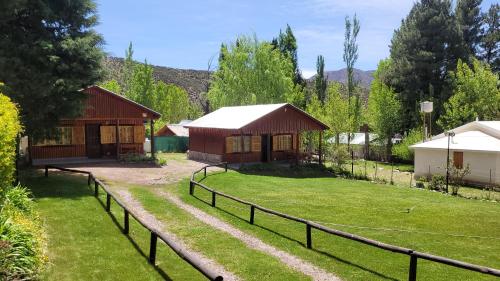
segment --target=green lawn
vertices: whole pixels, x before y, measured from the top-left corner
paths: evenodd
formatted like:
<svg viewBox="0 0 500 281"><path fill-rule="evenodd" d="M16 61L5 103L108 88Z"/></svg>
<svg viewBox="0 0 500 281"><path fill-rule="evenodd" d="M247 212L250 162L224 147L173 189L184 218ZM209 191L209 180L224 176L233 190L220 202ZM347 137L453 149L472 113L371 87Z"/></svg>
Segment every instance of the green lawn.
<svg viewBox="0 0 500 281"><path fill-rule="evenodd" d="M33 193L36 199L36 208L40 215L48 241L47 250L49 265L42 277L43 280L181 280L205 280L205 278L158 239L157 268L147 263L147 256L149 252L149 233L133 219L130 220L130 236L122 235L120 227L123 221L123 210L112 202L112 216L106 213L102 205L93 195L93 190L88 189L85 177L69 175L57 175L51 172L50 178L45 178L42 174L30 173L24 177L23 182ZM100 197L101 202L105 202L105 197L102 191Z"/></svg>
<svg viewBox="0 0 500 281"><path fill-rule="evenodd" d="M207 185L216 189L276 210L325 224L330 227L346 231L384 242L482 265L500 268L500 220L500 204L449 196L434 192L330 177L308 172L308 178L301 178L302 173L291 170L265 176L232 172L212 174L203 181ZM304 248L305 234L304 225L256 212L256 225L248 225L249 208L223 198L217 197L218 208L213 208L188 194L188 181L183 181L178 191L183 200L223 219L238 227L259 237L265 241L299 256L339 275L346 280L406 280L408 275L409 257L388 252L342 238L329 235L313 230L313 251ZM418 280L494 280L492 277L426 261L418 260ZM210 203L210 194L197 188L195 195Z"/></svg>

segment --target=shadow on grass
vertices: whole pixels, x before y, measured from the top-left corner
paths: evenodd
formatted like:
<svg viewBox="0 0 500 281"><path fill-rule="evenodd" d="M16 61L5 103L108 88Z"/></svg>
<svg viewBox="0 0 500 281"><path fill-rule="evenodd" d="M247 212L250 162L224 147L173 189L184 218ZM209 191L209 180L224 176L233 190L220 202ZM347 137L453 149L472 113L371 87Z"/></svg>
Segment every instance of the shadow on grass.
<svg viewBox="0 0 500 281"><path fill-rule="evenodd" d="M398 279L388 276L378 272L366 267L359 265L347 260L341 258L325 251L320 250L312 248L311 250L315 252L333 259L337 261L370 273L375 275L380 278L382 278L386 280L390 280L397 281ZM296 243L306 248L306 244L302 241L293 238L277 231L271 229L265 226L258 224L254 222L253 226L254 226L269 232L282 238ZM228 215L245 222L249 224L249 220L231 212L216 206L215 208L220 211ZM195 195L191 195L195 198L201 202L211 207L212 207L211 203L210 203L199 197Z"/></svg>

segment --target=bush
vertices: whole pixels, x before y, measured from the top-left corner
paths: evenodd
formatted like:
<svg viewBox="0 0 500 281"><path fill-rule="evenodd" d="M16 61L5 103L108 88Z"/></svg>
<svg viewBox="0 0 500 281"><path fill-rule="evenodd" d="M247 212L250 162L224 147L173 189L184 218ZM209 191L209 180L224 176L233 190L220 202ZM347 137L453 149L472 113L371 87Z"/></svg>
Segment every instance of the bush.
<svg viewBox="0 0 500 281"><path fill-rule="evenodd" d="M419 177L416 181L416 187L419 188L423 188L421 189L425 188L425 181L426 181L425 177Z"/></svg>
<svg viewBox="0 0 500 281"><path fill-rule="evenodd" d="M339 167L340 167L348 161L351 157L348 150L346 145L332 145L331 148L327 149L327 157L331 159L331 161L337 165Z"/></svg>
<svg viewBox="0 0 500 281"><path fill-rule="evenodd" d="M6 96L0 93L0 169L0 193L1 189L10 186L14 179L16 148L16 139L21 130L21 127L18 116L18 111L14 103ZM0 86L2 86L1 82Z"/></svg>
<svg viewBox="0 0 500 281"><path fill-rule="evenodd" d="M415 128L411 130L410 131L407 136L403 138L403 139L400 143L396 144L392 147L392 155L396 157L398 159L406 161L413 161L414 157L414 151L409 148L410 146L419 142L423 140L423 136L421 128Z"/></svg>
<svg viewBox="0 0 500 281"><path fill-rule="evenodd" d="M435 174L434 176L433 174L429 184L428 187L431 190L440 191L444 191L445 189L445 178L443 175Z"/></svg>
<svg viewBox="0 0 500 281"><path fill-rule="evenodd" d="M33 210L33 203L26 189L19 186L7 190L4 199L0 205L0 280L27 280L36 279L46 260L43 254L43 245L44 241L40 223Z"/></svg>

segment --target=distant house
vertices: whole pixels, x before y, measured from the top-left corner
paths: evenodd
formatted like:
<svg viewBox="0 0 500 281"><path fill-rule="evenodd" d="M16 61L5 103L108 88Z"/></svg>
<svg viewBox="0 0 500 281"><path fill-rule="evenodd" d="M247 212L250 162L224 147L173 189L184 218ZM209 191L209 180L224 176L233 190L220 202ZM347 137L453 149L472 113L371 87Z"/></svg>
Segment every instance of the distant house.
<svg viewBox="0 0 500 281"><path fill-rule="evenodd" d="M29 141L28 149L31 160L34 165L47 163L84 162L90 159L107 158L116 158L125 153L144 153L143 145L145 138L145 123L149 122L152 129L154 121L159 118L160 114L140 104L98 86L92 86L82 90L87 96L82 116L74 119L62 119L57 129L59 133L51 138L35 142Z"/></svg>
<svg viewBox="0 0 500 281"><path fill-rule="evenodd" d="M223 107L184 126L189 129L189 158L213 162L224 161L231 163L258 162L266 162L278 160L298 160L300 156L300 134L309 131L322 131L329 128L326 125L303 111L290 104L277 104Z"/></svg>
<svg viewBox="0 0 500 281"><path fill-rule="evenodd" d="M155 133L155 136L172 136L185 137L189 137L189 131L187 128L183 127L193 121L190 120L183 120L177 124L168 124L164 126Z"/></svg>
<svg viewBox="0 0 500 281"><path fill-rule="evenodd" d="M475 121L456 128L450 131L455 132L455 136L450 137L450 158L456 167L464 167L468 164L471 170L471 174L465 177L465 180L476 183L489 184L500 184L500 121ZM444 133L439 135L435 136L431 140L411 146L415 153L415 176L429 176L435 174L446 175L446 167L448 147L448 138Z"/></svg>

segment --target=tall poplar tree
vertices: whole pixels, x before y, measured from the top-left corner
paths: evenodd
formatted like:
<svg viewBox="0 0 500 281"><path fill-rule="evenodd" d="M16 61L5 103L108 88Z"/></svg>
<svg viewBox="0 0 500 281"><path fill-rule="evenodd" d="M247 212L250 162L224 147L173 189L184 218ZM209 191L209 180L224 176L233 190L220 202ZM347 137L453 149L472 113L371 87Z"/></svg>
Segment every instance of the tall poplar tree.
<svg viewBox="0 0 500 281"><path fill-rule="evenodd" d="M42 138L51 132L62 118L70 118L78 116L81 112L85 95L79 91L85 87L96 83L102 77L101 62L103 55L102 48L103 38L93 29L97 23L96 4L91 0L55 1L44 0L30 1L13 0L1 2L0 15L0 80L5 83L4 91L21 109L21 119L25 128L25 133L35 138Z"/></svg>
<svg viewBox="0 0 500 281"><path fill-rule="evenodd" d="M324 103L326 97L327 83L327 77L325 77L324 68L325 67L324 58L321 54L317 58L316 69L317 67L317 73L315 77L315 86L316 92L318 99L321 103Z"/></svg>

